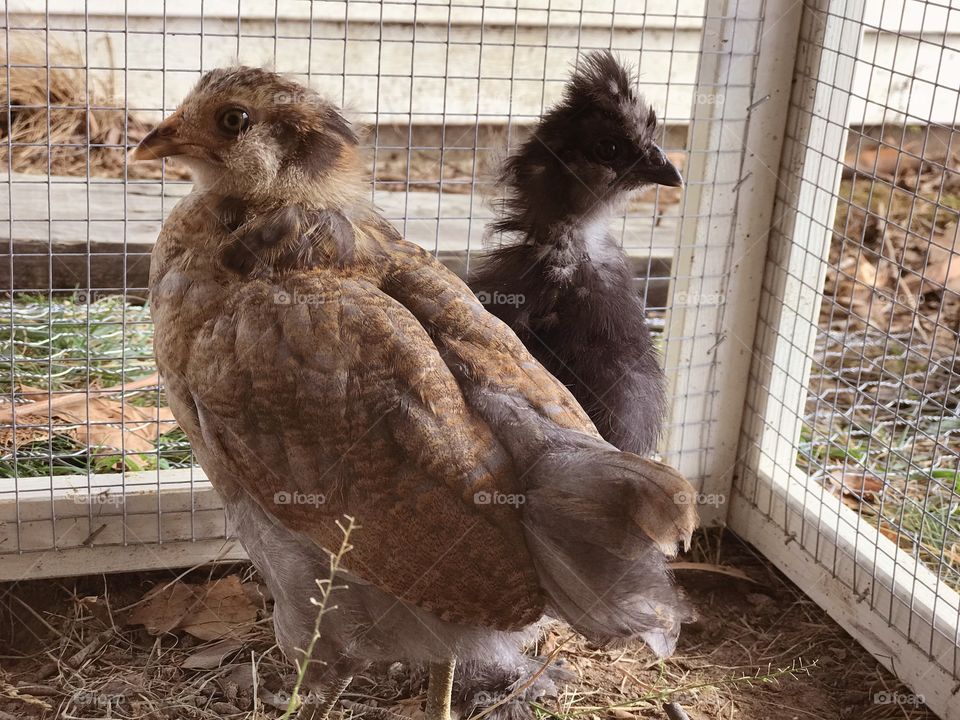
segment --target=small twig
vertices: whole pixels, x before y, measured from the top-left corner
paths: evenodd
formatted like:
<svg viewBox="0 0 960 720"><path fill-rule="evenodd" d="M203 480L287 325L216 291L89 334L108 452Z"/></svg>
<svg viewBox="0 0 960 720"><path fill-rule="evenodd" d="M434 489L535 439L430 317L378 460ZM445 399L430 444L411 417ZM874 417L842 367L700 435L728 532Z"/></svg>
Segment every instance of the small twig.
<svg viewBox="0 0 960 720"><path fill-rule="evenodd" d="M343 533L343 538L339 550L335 553L330 553L330 572L327 580L316 579L317 584L320 590L320 600L311 597L311 601L318 609L312 635L307 647L303 650L303 662L297 661L297 675L287 708L279 720L289 720L297 708L299 697L299 692L303 684L312 656L316 643L321 639L320 630L323 617L327 610L327 603L332 592L337 589L334 583L344 556L354 547L349 544L349 538L353 531L360 527L351 516L345 516L347 521L346 527L337 520L337 525Z"/></svg>
<svg viewBox="0 0 960 720"><path fill-rule="evenodd" d="M114 628L109 628L101 632L90 642L65 661L68 666L75 669L80 667L91 655L97 651L113 637L114 633Z"/></svg>
<svg viewBox="0 0 960 720"><path fill-rule="evenodd" d="M17 683L16 690L20 693L28 694L37 697L56 697L62 693L58 689L45 685L40 685L29 683Z"/></svg>
<svg viewBox="0 0 960 720"><path fill-rule="evenodd" d="M81 545L87 547L91 546L96 538L107 528L107 524L105 523L100 525L97 529L90 533L84 541L82 541Z"/></svg>

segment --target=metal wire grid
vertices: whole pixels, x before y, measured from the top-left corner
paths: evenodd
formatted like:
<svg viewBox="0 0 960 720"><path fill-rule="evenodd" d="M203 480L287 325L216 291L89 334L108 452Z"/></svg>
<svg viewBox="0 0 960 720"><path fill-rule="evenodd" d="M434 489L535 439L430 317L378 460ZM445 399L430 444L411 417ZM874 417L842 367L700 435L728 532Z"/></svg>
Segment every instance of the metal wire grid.
<svg viewBox="0 0 960 720"><path fill-rule="evenodd" d="M958 337L960 325L956 268L960 265L956 193L960 139L953 125L960 102L953 63L960 58L956 37L960 8L937 2L900 3L899 23L891 23L886 1L863 17L838 3L806 2L799 56L821 57L820 63L798 65L797 88L818 87L830 90L830 101L815 109L807 93L794 93L786 140L801 152L783 158L774 231L760 310L760 337L771 341L757 343L746 407L762 424L747 426L741 441L741 471L734 490L787 534L786 542L815 560L853 595L862 610L880 617L956 681L960 678L960 640L955 633L958 612L954 590L960 587L960 443ZM842 181L832 193L837 209L835 217L817 218L802 201L811 177L825 177L819 166L812 171L795 160L802 155L827 169L838 159L829 148L822 152L807 133L813 120L849 133ZM793 494L840 513L840 523L856 533L875 527L888 539L864 548L866 534L858 534L851 553L836 544L837 528L803 516L795 523L778 501ZM809 368L808 396L794 411L768 403L769 395L782 390L770 377L790 373L796 383L798 368ZM825 47L817 30L837 19L857 23L872 43ZM884 579L877 574L878 563L918 561L932 572ZM822 304L801 305L785 312L782 299L789 284L802 296L820 295ZM845 61L854 68L852 87L836 74ZM920 622L920 610L953 623ZM765 465L775 479L771 493L760 470ZM898 597L897 582L906 585L909 597ZM897 81L906 84L903 93L892 92ZM832 235L832 242L824 246L816 237ZM854 563L853 576L842 570L845 563Z"/></svg>
<svg viewBox="0 0 960 720"><path fill-rule="evenodd" d="M740 0L710 6L717 11L706 16L701 61L687 148L690 168L680 211L680 227L669 307L671 316L666 335L666 370L673 383L665 460L678 467L698 485L715 473L719 461L717 431L727 420L717 403L722 383L719 369L722 362L716 350L723 343L728 321L726 299L731 270L735 261L734 238L739 191L747 177L744 167L753 93L765 24L777 21L767 16L767 3L762 0ZM734 313L753 310L738 307L729 310ZM710 504L714 498L701 497ZM726 498L716 498L724 506Z"/></svg>
<svg viewBox="0 0 960 720"><path fill-rule="evenodd" d="M150 241L187 183L169 167L155 179L126 164L125 150L149 124L168 112L201 72L229 62L268 63L317 87L345 105L352 117L368 125L373 197L396 224L462 272L481 247L493 157L522 138L527 128L556 97L578 54L596 47L610 47L641 69L641 86L666 122L665 149L682 155L696 92L728 95L750 83L728 76L726 85L697 85L696 66L701 60L701 27L732 15L701 2L531 0L518 2L313 2L258 0L207 1L195 11L170 1L154 9L128 3L121 18L90 0L81 14L52 1L25 4L26 14L3 10L7 107L5 133L8 249L6 315L6 403L23 402L27 391L63 386L89 407L100 397L95 390L150 373L149 317L142 305ZM147 388L124 396L118 421L64 419L55 413L29 424L12 418L0 426L8 441L3 459L8 478L0 481L0 507L8 528L0 555L74 547L134 546L223 538L226 528L222 513L180 439L146 452L126 448L132 406L151 408L158 420L163 397ZM672 246L685 227L733 212L725 207L707 214L655 189L618 222L624 246L638 257L638 274L656 327L662 327L667 284L722 282L729 257L694 276L670 276ZM743 1L733 7L745 19L740 41L727 53L754 68L763 3ZM118 449L61 444L65 434L100 425L122 430ZM39 73L42 103L18 102L16 80L23 71ZM14 137L8 129L27 112L39 113L43 132L35 142ZM742 152L737 136L693 152L738 162ZM60 112L80 114L82 130L78 137L59 138L55 127ZM97 134L98 112L121 117L122 133L106 140ZM722 316L704 310L696 335L670 337L674 344L709 335ZM64 153L80 156L79 172L50 181ZM82 91L65 99L55 96L58 72L82 84ZM712 235L707 243L685 241L687 250L721 251L729 239ZM705 437L710 420L686 418L683 432ZM686 356L685 370L709 372L712 359ZM41 49L33 62L18 56L17 47L27 41ZM37 166L23 167L21 153L30 149L43 155ZM687 390L684 402L707 404L708 395ZM186 462L182 471L165 468L164 456ZM151 562L138 555L117 567ZM115 347L94 342L114 335Z"/></svg>

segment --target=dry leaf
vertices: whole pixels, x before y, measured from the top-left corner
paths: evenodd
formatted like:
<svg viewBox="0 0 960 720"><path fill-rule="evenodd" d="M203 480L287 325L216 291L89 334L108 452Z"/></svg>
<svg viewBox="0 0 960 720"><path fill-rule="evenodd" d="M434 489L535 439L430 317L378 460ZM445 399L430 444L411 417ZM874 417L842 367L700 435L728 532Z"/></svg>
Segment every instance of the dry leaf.
<svg viewBox="0 0 960 720"><path fill-rule="evenodd" d="M48 437L50 432L49 424L71 426L55 429L91 448L104 448L118 451L145 452L153 450L160 435L175 428L176 422L169 408L140 407L108 396L156 385L159 379L155 373L150 377L112 388L50 393L41 390L44 399L17 405L0 412L0 424L12 423L14 416L19 425L40 425L35 428L18 428L16 439L17 445ZM13 444L13 429L6 429L0 435L0 443ZM38 391L31 389L30 395L35 398Z"/></svg>
<svg viewBox="0 0 960 720"><path fill-rule="evenodd" d="M123 385L106 388L91 388L79 391L54 391L44 394L44 399L11 407L0 412L0 424L8 424L14 422L14 413L18 417L23 414L50 414L64 407L85 403L88 397L98 397L123 393L154 386L159 384L158 374L155 373L147 377Z"/></svg>
<svg viewBox="0 0 960 720"><path fill-rule="evenodd" d="M882 491L884 484L883 480L878 476L869 472L845 471L842 475L842 480L846 490L854 492L861 495L868 494L877 494Z"/></svg>
<svg viewBox="0 0 960 720"><path fill-rule="evenodd" d="M202 640L236 639L245 635L257 616L257 609L250 601L248 592L235 574L203 585L190 585L178 581L152 590L145 595L144 601L134 609L127 621L131 625L143 625L150 634L156 635L180 629Z"/></svg>
<svg viewBox="0 0 960 720"><path fill-rule="evenodd" d="M200 600L182 620L180 627L189 634L204 640L212 640L230 637L240 637L247 633L257 616L257 609L251 602L238 577L233 575L206 585L205 593Z"/></svg>
<svg viewBox="0 0 960 720"><path fill-rule="evenodd" d="M841 498L842 502L853 510L861 511L863 503L873 503L882 492L885 484L882 478L870 472L855 468L842 468L831 472L826 483L829 490L835 495Z"/></svg>
<svg viewBox="0 0 960 720"><path fill-rule="evenodd" d="M897 148L882 144L879 148L867 148L860 151L856 159L855 168L858 173L871 175L891 181L895 181L895 176L902 178L909 174L917 175L921 167L921 160L911 154L903 153ZM852 162L852 158L848 157L845 163L849 166Z"/></svg>
<svg viewBox="0 0 960 720"><path fill-rule="evenodd" d="M899 533L894 529L886 525L882 524L878 527L880 533L895 543L899 543L900 539Z"/></svg>
<svg viewBox="0 0 960 720"><path fill-rule="evenodd" d="M150 635L158 635L169 632L177 628L184 617L196 601L192 587L184 583L178 581L170 585L162 585L152 589L145 595L143 600L133 611L126 622L131 625L143 625Z"/></svg>
<svg viewBox="0 0 960 720"><path fill-rule="evenodd" d="M241 649L244 645L241 641L234 639L226 639L201 647L190 655L182 662L181 667L188 669L212 669L220 667L227 656Z"/></svg>

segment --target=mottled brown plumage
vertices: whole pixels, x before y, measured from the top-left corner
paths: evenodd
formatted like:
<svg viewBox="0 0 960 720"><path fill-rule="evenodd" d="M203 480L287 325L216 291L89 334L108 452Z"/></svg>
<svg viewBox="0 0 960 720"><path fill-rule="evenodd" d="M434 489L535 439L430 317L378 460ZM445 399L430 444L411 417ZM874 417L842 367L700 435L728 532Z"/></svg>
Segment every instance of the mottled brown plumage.
<svg viewBox="0 0 960 720"><path fill-rule="evenodd" d="M430 255L400 238L366 201L353 133L333 107L299 84L260 69L234 68L209 72L179 109L140 145L135 159L178 155L192 166L197 186L172 212L154 249L150 282L156 353L172 409L191 440L198 459L222 497L238 535L273 591L278 638L289 655L306 646L312 628L311 585L342 536L336 522L346 514L358 520L342 578L349 587L334 594L338 609L325 618L313 676L346 676L370 660L512 657L528 629L548 610L601 643L641 636L661 652L669 652L687 610L672 588L662 555L688 540L697 520L687 482L669 468L616 451L603 441L571 394L532 358L509 328L485 311L468 288ZM481 501L491 497L520 497L524 504Z"/></svg>

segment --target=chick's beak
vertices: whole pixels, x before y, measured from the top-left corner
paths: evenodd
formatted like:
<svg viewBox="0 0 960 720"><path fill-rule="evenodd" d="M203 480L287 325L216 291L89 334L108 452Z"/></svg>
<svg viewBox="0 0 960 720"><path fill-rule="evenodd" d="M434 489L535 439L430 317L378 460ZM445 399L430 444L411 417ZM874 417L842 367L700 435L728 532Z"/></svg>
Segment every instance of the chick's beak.
<svg viewBox="0 0 960 720"><path fill-rule="evenodd" d="M166 157L182 154L184 150L184 145L179 136L179 132L181 124L181 116L175 112L147 134L129 156L131 161L157 160Z"/></svg>
<svg viewBox="0 0 960 720"><path fill-rule="evenodd" d="M636 179L642 183L651 183L671 187L682 187L684 182L679 170L669 159L662 149L656 145L652 145L644 158L637 165L635 171Z"/></svg>

